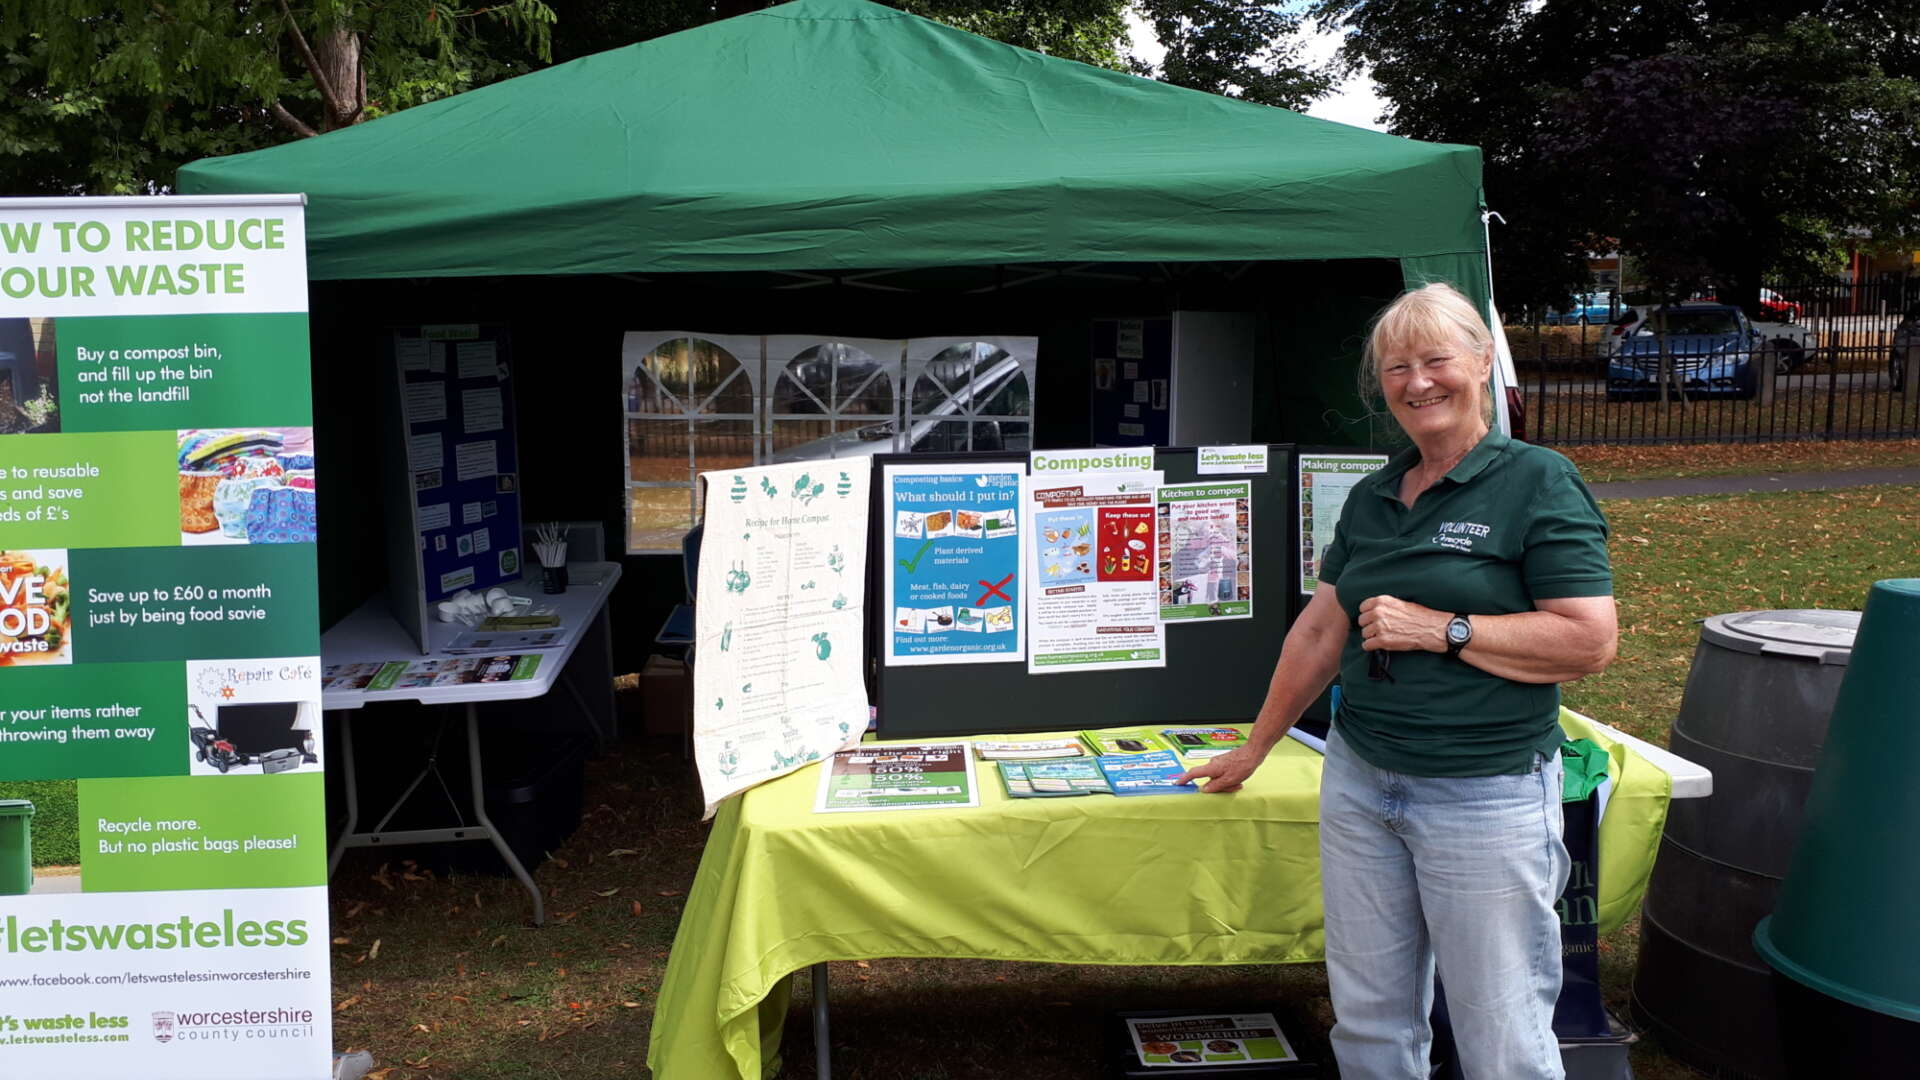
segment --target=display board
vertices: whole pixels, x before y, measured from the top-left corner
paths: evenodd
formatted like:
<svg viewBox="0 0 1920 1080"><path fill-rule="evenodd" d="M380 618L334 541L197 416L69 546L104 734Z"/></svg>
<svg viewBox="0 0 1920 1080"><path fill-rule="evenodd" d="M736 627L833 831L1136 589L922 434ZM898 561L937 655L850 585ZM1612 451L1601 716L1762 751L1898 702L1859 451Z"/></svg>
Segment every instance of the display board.
<svg viewBox="0 0 1920 1080"><path fill-rule="evenodd" d="M35 434L0 434L0 779L0 1075L12 1077L320 1080L330 1074L330 983L316 559L316 478L301 197L0 199L0 318L28 317L57 357L58 377L33 404Z"/></svg>
<svg viewBox="0 0 1920 1080"><path fill-rule="evenodd" d="M1172 319L1164 318L1095 320L1091 326L1094 387L1091 396L1092 440L1095 446L1153 446L1170 442L1171 422L1170 403L1174 361Z"/></svg>
<svg viewBox="0 0 1920 1080"><path fill-rule="evenodd" d="M398 377L406 456L412 480L414 514L411 530L419 547L424 601L432 604L463 588L480 591L521 577L521 520L510 335L503 325L438 324L396 330L389 340Z"/></svg>
<svg viewBox="0 0 1920 1080"><path fill-rule="evenodd" d="M1248 617L1172 622L1166 629L1166 664L1163 668L1029 675L1025 665L993 664L918 666L870 665L880 734L889 739L958 734L1037 732L1113 726L1249 720L1258 711L1286 629L1298 607L1283 570L1296 565L1297 522L1291 446L1272 445L1266 473L1230 477L1232 483L1246 482L1252 565L1266 569L1268 588L1256 594ZM1157 448L1154 465L1171 485L1227 478L1198 475L1194 448ZM877 575L885 571L894 540L876 505L869 562L875 576L871 595L884 595ZM1021 460L1017 455L976 454L935 457L956 467ZM869 656L882 656L884 623L872 618ZM929 455L876 457L877 471L892 463L928 463Z"/></svg>

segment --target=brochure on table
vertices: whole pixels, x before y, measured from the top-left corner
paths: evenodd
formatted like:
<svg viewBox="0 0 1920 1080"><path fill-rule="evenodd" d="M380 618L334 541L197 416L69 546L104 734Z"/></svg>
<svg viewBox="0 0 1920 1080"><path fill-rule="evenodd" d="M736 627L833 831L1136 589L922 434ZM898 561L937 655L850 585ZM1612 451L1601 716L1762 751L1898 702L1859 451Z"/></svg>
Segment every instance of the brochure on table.
<svg viewBox="0 0 1920 1080"><path fill-rule="evenodd" d="M1354 485L1386 464L1389 456L1378 454L1319 454L1303 452L1298 457L1298 489L1301 545L1300 593L1310 596L1317 588L1318 574L1348 496Z"/></svg>
<svg viewBox="0 0 1920 1080"><path fill-rule="evenodd" d="M990 465L888 464L881 466L883 523L889 539L883 547L891 557L881 576L886 592L880 609L889 618L882 661L889 665L1019 662L1025 658L1025 637L1020 585L1020 484L1026 470L1022 463Z"/></svg>
<svg viewBox="0 0 1920 1080"><path fill-rule="evenodd" d="M1163 485L1157 490L1157 527L1161 565L1158 575L1160 616L1165 622L1252 618L1253 608L1251 485L1248 481Z"/></svg>
<svg viewBox="0 0 1920 1080"><path fill-rule="evenodd" d="M0 444L9 479L0 513L0 796L30 839L0 891L0 1051L8 1077L318 1079L328 1075L331 1045L323 767L313 729L320 705L313 445L303 213L299 196L0 200L0 245L7 253L0 317L30 319L44 362L21 358Z"/></svg>
<svg viewBox="0 0 1920 1080"><path fill-rule="evenodd" d="M871 468L863 457L846 463L818 461L704 473L706 513L699 572L694 679L694 750L709 817L723 798L828 755L859 740L870 718L864 670L866 560Z"/></svg>
<svg viewBox="0 0 1920 1080"><path fill-rule="evenodd" d="M815 812L859 812L976 807L980 802L973 761L965 743L863 746L836 752L822 767Z"/></svg>
<svg viewBox="0 0 1920 1080"><path fill-rule="evenodd" d="M396 331L392 341L398 378L405 452L412 481L412 533L418 546L423 600L431 605L462 589L479 591L521 578L522 540L510 338L505 326L441 323Z"/></svg>
<svg viewBox="0 0 1920 1080"><path fill-rule="evenodd" d="M1036 459L1036 473L1025 479L1022 490L1028 593L1028 671L1034 674L1165 666L1165 630L1159 616L1154 493L1162 478L1159 472L1102 472L1058 473L1040 468Z"/></svg>

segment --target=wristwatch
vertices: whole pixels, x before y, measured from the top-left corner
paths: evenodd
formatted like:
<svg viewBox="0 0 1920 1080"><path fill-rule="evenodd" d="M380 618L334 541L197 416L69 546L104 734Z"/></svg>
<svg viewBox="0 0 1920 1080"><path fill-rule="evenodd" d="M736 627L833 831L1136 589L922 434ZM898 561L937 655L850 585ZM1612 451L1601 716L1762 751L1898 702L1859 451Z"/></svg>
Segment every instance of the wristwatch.
<svg viewBox="0 0 1920 1080"><path fill-rule="evenodd" d="M1455 614L1449 621L1446 628L1447 656L1458 657L1461 651L1472 639L1473 631L1469 616L1465 614Z"/></svg>

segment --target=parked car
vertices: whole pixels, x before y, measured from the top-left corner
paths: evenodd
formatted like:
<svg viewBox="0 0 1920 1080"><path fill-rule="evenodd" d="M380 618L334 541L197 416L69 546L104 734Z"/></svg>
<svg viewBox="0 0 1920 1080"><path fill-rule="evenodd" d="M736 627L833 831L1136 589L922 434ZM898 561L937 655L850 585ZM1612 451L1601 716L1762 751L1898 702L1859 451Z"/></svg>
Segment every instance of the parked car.
<svg viewBox="0 0 1920 1080"><path fill-rule="evenodd" d="M1689 396L1754 397L1758 391L1759 375L1753 352L1764 341L1740 308L1730 305L1689 302L1664 309L1667 343L1679 382ZM1657 311L1642 314L1624 334L1614 336L1615 348L1608 362L1607 400L1657 396L1660 388L1660 343L1654 329L1662 313Z"/></svg>
<svg viewBox="0 0 1920 1080"><path fill-rule="evenodd" d="M1800 321L1802 313L1802 307L1799 303L1790 301L1771 289L1761 288L1758 305L1761 314L1765 320L1791 323Z"/></svg>
<svg viewBox="0 0 1920 1080"><path fill-rule="evenodd" d="M1544 315L1543 320L1547 325L1575 325L1604 324L1612 321L1620 307L1614 295L1605 291L1575 295L1572 307L1564 309L1551 309Z"/></svg>
<svg viewBox="0 0 1920 1080"><path fill-rule="evenodd" d="M1903 391L1915 361L1920 361L1920 304L1916 304L1908 309L1905 316L1895 329L1889 353L1889 376L1892 389Z"/></svg>
<svg viewBox="0 0 1920 1080"><path fill-rule="evenodd" d="M1801 304L1788 300L1775 291L1767 288L1760 288L1757 307L1763 321L1789 323L1798 322L1804 312ZM1718 303L1717 293L1695 293L1692 300Z"/></svg>
<svg viewBox="0 0 1920 1080"><path fill-rule="evenodd" d="M1772 351L1778 372L1793 372L1818 359L1817 335L1805 327L1789 323L1773 322L1750 323L1750 328L1758 333L1765 348ZM1612 356L1619 352L1622 343L1641 333L1651 334L1651 328L1647 321L1654 308L1650 306L1632 306L1622 310L1601 347L1603 355ZM1704 307L1728 307L1712 301L1690 300L1677 305L1674 310Z"/></svg>

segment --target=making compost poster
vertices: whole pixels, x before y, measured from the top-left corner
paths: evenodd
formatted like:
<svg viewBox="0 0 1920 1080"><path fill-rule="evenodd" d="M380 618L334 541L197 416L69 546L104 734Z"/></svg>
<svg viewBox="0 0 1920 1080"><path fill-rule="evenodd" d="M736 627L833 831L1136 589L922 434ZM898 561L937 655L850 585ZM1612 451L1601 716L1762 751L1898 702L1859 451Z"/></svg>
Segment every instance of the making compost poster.
<svg viewBox="0 0 1920 1080"><path fill-rule="evenodd" d="M1023 617L1019 588L1020 515L1017 506L1024 464L963 467L954 465L885 465L882 498L891 559L884 575L889 622L884 658L889 666L1021 661L1024 657ZM1083 542L1082 555L1091 550L1091 542Z"/></svg>
<svg viewBox="0 0 1920 1080"><path fill-rule="evenodd" d="M329 1075L331 1038L315 542L316 450L312 428L303 215L299 196L0 200L0 1077L318 1079Z"/></svg>
<svg viewBox="0 0 1920 1080"><path fill-rule="evenodd" d="M1297 472L1301 542L1300 594L1310 596L1316 591L1319 573L1349 493L1365 477L1385 466L1389 456L1382 454L1324 454L1302 453L1298 458Z"/></svg>

